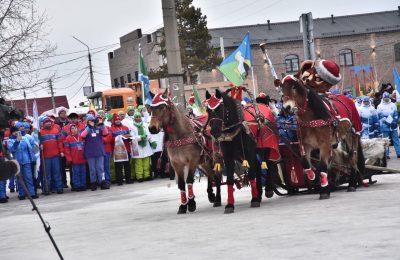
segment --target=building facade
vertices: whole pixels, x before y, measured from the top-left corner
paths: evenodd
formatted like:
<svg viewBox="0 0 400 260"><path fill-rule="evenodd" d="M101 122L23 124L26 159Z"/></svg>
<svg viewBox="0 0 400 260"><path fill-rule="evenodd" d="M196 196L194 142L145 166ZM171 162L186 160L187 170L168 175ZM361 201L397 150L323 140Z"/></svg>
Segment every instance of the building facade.
<svg viewBox="0 0 400 260"><path fill-rule="evenodd" d="M322 18L313 19L316 57L323 59L333 59L339 64L343 80L336 87L341 90L351 90L354 85L359 84L362 90L367 91L379 84L389 82L393 83L392 67L400 68L400 10L371 13ZM250 32L252 50L254 77L257 92L262 91L276 98L278 94L273 85L273 78L269 67L265 62L264 56L258 45L266 42L266 48L278 76L297 73L304 58L303 44L299 21L273 23L252 25L209 29L212 39L211 44L220 51L220 40L222 36L226 56L236 49L247 32ZM163 62L157 54L157 41L147 43L147 36L139 39L134 39L127 41L122 41L123 36L121 40L121 48L114 51L114 57L110 61L110 72L113 83L121 82L120 77L127 77L128 73L134 72L137 65L134 49L138 42L142 43L148 67L156 69ZM214 82L223 82L223 75L215 68L212 72L202 72L198 73L199 84L208 84Z"/></svg>

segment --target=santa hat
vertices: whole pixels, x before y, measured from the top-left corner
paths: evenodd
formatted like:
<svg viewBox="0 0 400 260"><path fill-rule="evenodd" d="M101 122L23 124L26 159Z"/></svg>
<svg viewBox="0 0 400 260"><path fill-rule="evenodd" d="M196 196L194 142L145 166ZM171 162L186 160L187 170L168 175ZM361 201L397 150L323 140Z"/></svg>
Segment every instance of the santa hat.
<svg viewBox="0 0 400 260"><path fill-rule="evenodd" d="M336 62L332 60L326 60L323 59L315 61L315 67L317 72L322 79L332 85L335 85L341 80L340 69Z"/></svg>
<svg viewBox="0 0 400 260"><path fill-rule="evenodd" d="M214 94L212 97L207 100L207 107L212 110L216 109L222 102L222 98L218 99Z"/></svg>
<svg viewBox="0 0 400 260"><path fill-rule="evenodd" d="M169 99L164 97L163 96L161 93L157 93L159 94L156 94L152 101L153 102L149 105L152 107L156 107L162 105L167 105L169 101Z"/></svg>
<svg viewBox="0 0 400 260"><path fill-rule="evenodd" d="M192 93L190 97L189 96L188 102L191 106L192 105L195 103L195 98L193 92Z"/></svg>

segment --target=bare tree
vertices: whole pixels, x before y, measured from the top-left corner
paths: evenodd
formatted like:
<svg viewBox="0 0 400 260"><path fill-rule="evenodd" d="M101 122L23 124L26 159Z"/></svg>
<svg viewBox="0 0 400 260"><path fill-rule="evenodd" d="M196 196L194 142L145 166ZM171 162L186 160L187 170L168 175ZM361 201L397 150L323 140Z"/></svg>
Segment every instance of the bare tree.
<svg viewBox="0 0 400 260"><path fill-rule="evenodd" d="M47 80L41 74L41 68L45 60L53 53L55 49L46 38L48 33L46 29L47 17L45 13L39 12L34 0L0 0L0 75L2 86L2 92L36 87Z"/></svg>

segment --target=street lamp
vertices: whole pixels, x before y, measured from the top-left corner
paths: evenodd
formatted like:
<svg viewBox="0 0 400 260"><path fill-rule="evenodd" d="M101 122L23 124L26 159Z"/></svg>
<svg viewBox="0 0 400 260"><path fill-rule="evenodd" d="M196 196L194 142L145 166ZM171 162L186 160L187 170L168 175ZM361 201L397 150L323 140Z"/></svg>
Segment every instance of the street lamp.
<svg viewBox="0 0 400 260"><path fill-rule="evenodd" d="M92 93L94 93L94 81L92 67L91 57L90 50L89 46L77 38L73 36L72 37L79 42L87 47L88 51L89 66L90 72L91 88Z"/></svg>

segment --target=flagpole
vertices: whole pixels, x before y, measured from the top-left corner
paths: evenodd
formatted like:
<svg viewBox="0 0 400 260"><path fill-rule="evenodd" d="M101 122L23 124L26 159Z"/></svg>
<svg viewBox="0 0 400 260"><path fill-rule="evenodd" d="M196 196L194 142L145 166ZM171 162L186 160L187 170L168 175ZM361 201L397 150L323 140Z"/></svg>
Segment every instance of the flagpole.
<svg viewBox="0 0 400 260"><path fill-rule="evenodd" d="M255 98L256 96L256 90L254 77L254 73L253 66L251 68L252 79L253 87L253 92Z"/></svg>
<svg viewBox="0 0 400 260"><path fill-rule="evenodd" d="M138 75L143 74L143 71L141 71L142 67L141 69L141 58L142 56L141 45L139 42L139 61L138 68L139 66L139 71ZM142 100L142 104L144 107L145 103L145 94L144 85L144 81L140 80L141 84ZM143 80L143 77L142 78Z"/></svg>

